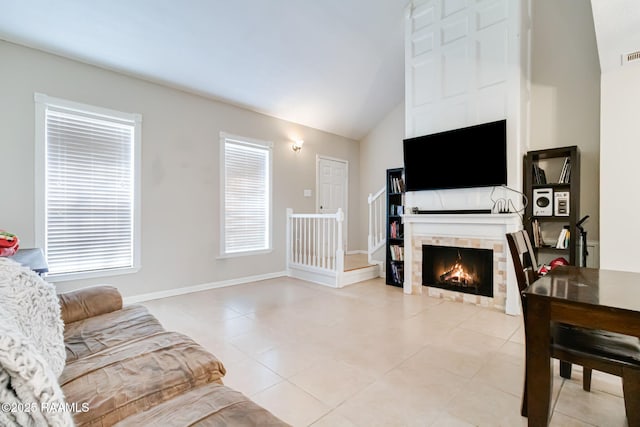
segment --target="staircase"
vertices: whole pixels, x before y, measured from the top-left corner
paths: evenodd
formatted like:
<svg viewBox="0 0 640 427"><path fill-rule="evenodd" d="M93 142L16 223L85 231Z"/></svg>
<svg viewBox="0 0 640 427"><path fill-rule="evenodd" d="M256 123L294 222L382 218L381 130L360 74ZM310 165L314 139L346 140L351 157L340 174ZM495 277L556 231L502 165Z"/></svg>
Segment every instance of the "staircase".
<svg viewBox="0 0 640 427"><path fill-rule="evenodd" d="M366 254L356 254L344 255L343 230L344 213L340 208L336 214L306 214L294 213L292 209L287 209L286 241L287 261L286 265L289 276L337 288L382 276L385 257L386 216L385 188L368 196L369 214L369 226L368 249Z"/></svg>
<svg viewBox="0 0 640 427"><path fill-rule="evenodd" d="M380 269L380 275L382 276L384 272L385 259L386 227L386 211L385 186L377 192L368 196L369 218L368 223L369 227L368 238L368 263L374 265L378 265Z"/></svg>
<svg viewBox="0 0 640 427"><path fill-rule="evenodd" d="M369 253L363 254L345 255L343 245L343 229L344 213L340 210L334 214L304 214L294 213L292 209L287 209L287 269L289 276L336 288L340 288L352 284L375 278L380 276L380 263L371 263Z"/></svg>

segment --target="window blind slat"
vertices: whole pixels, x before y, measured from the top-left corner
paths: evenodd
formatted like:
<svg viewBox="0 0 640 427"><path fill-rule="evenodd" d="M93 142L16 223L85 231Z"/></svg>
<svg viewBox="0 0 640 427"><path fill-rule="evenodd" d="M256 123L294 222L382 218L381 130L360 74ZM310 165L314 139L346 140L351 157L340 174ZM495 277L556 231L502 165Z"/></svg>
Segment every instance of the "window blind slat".
<svg viewBox="0 0 640 427"><path fill-rule="evenodd" d="M224 165L225 181L224 220L224 249L226 253L237 253L241 252L268 249L270 244L270 208L269 203L270 191L270 158L271 152L268 146L259 146L229 139L225 139L225 152Z"/></svg>
<svg viewBox="0 0 640 427"><path fill-rule="evenodd" d="M46 159L45 187L46 195L45 217L46 223L46 251L50 274L58 274L95 271L133 266L134 184L134 145L135 123L117 119L113 120L88 112L63 111L55 108L48 108L45 115Z"/></svg>

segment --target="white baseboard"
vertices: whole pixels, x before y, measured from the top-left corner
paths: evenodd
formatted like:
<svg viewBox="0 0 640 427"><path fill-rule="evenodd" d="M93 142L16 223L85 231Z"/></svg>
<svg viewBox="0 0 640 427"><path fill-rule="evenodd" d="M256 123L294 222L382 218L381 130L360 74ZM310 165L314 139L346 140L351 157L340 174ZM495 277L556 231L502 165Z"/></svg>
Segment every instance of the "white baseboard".
<svg viewBox="0 0 640 427"><path fill-rule="evenodd" d="M338 288L337 280L337 276L335 271L304 265L290 265L287 276L334 288Z"/></svg>
<svg viewBox="0 0 640 427"><path fill-rule="evenodd" d="M181 295L207 290L231 286L264 280L283 277L287 277L288 273L285 271L278 272L227 280L177 288L138 295L123 298L123 304L131 304Z"/></svg>

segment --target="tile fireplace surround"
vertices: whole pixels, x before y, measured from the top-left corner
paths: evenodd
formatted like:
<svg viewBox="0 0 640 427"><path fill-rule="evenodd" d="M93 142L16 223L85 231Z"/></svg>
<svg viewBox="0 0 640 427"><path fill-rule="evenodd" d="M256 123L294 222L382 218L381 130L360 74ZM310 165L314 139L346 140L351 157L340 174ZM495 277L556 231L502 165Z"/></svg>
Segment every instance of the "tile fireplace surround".
<svg viewBox="0 0 640 427"><path fill-rule="evenodd" d="M519 295L514 271L511 263L505 234L521 230L521 218L516 214L407 214L403 216L405 241L405 273L404 292L408 294L427 292L432 296L504 310L506 314L516 315L521 313ZM422 245L456 246L489 249L493 249L494 278L493 298L446 290L434 287L422 286Z"/></svg>

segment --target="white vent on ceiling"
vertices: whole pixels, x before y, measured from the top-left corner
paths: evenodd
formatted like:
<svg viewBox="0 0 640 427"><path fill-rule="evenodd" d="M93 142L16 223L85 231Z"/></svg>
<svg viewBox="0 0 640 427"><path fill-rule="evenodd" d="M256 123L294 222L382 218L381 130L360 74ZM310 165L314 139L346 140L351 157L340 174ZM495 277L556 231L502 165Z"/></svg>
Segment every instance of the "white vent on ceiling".
<svg viewBox="0 0 640 427"><path fill-rule="evenodd" d="M640 63L640 51L637 51L628 53L622 55L622 65L626 65L630 63Z"/></svg>

